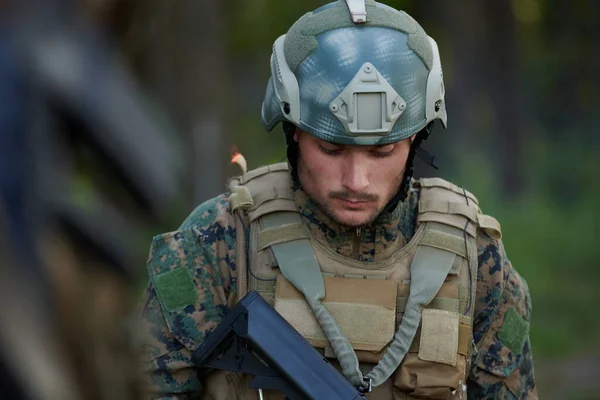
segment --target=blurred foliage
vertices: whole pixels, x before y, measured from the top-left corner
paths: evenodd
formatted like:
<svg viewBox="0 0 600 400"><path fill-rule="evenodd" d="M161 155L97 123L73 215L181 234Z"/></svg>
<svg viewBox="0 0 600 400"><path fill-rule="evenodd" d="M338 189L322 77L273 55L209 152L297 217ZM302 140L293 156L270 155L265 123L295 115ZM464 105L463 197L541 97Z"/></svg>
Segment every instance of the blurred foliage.
<svg viewBox="0 0 600 400"><path fill-rule="evenodd" d="M547 144L537 146L537 154L530 159L531 167L523 172L529 183L527 191L518 198L510 199L503 198L497 189L491 168L484 160L475 160L462 166L464 170L455 181L468 187L477 194L484 210L497 218L502 224L504 245L512 263L529 283L533 301L532 343L535 355L541 358L585 353L599 346L600 319L595 305L600 300L600 296L596 288L600 275L596 265L598 258L598 229L600 221L597 205L600 194L600 181L589 176L589 171L598 171L600 163L596 157L583 160L579 169L588 170L588 180L584 171L580 173L564 172L572 176L575 181L586 181L569 189L563 186L559 194L548 175L557 175L562 172L557 166L569 165L570 160L579 155L576 149L565 146L560 154L556 154Z"/></svg>

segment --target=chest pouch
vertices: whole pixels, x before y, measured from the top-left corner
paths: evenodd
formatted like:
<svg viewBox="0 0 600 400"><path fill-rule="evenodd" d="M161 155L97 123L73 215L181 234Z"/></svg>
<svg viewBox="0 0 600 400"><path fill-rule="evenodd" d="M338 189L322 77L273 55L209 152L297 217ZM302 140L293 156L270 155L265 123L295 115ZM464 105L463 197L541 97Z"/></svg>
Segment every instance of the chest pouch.
<svg viewBox="0 0 600 400"><path fill-rule="evenodd" d="M360 350L370 352L380 352L393 340L396 324L395 318L397 313L397 283L393 281L330 277L324 277L325 291L326 295L322 303L330 312L335 319L354 350ZM279 275L276 286L275 299L275 309L315 347L325 349L329 348L329 342L319 323L307 303L303 294L298 291L284 276Z"/></svg>

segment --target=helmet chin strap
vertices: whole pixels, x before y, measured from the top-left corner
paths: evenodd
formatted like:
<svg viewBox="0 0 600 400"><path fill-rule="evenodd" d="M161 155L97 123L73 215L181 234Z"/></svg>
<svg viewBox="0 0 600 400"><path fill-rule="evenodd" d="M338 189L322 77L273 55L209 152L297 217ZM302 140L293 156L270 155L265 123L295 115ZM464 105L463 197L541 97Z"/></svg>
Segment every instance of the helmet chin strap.
<svg viewBox="0 0 600 400"><path fill-rule="evenodd" d="M422 159L426 163L436 169L438 169L438 165L437 158L429 153L421 147L421 143L429 137L433 124L432 122L416 134L411 144L411 148L407 159L403 179L400 188L396 194L383 209L382 213L391 212L396 208L399 202L403 202L407 197L414 171L414 161L415 155Z"/></svg>
<svg viewBox="0 0 600 400"><path fill-rule="evenodd" d="M292 123L288 122L283 122L282 127L285 134L286 142L286 146L287 158L291 168L291 175L293 180L295 184L299 184L297 168L298 152L298 143L294 140L294 136L296 128Z"/></svg>

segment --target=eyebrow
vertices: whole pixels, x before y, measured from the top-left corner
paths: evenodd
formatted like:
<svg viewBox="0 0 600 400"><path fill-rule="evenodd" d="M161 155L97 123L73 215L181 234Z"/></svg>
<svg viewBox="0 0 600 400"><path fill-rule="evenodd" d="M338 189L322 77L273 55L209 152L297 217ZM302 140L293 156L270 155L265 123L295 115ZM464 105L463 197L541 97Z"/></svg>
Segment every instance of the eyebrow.
<svg viewBox="0 0 600 400"><path fill-rule="evenodd" d="M395 147L397 143L389 143L387 144L379 144L368 146L364 146L365 147L369 147L373 150L381 149L390 146ZM324 142L323 143L319 143L319 145L327 144L335 147L342 148L346 147L347 146L352 146L354 145L349 145L331 142L326 140L320 139Z"/></svg>

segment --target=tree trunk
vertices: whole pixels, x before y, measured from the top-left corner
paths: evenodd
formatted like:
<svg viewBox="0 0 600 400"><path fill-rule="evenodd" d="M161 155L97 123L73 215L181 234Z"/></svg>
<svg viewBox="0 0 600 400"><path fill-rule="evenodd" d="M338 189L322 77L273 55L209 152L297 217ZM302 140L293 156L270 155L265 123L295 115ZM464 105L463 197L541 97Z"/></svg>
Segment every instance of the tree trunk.
<svg viewBox="0 0 600 400"><path fill-rule="evenodd" d="M440 157L441 175L449 179L460 175L460 169L464 163L464 156L473 150L480 151L482 146L481 132L474 110L479 101L478 96L484 72L481 66L482 58L482 40L483 30L480 1L474 0L462 0L459 7L455 2L440 0L433 0L429 2L416 2L414 16L427 32L438 43L446 88L446 106L448 114L448 128L445 132L437 125L432 138L424 144Z"/></svg>
<svg viewBox="0 0 600 400"><path fill-rule="evenodd" d="M226 37L227 31L224 16L225 2L205 0L182 0L174 2L165 2L161 0L147 0L140 15L142 25L140 37L146 44L139 50L140 56L137 65L149 86L163 102L176 123L186 136L183 141L186 145L188 171L184 186L187 190L185 197L185 207L191 207L224 191L225 183L225 169L230 157L231 138L227 113L229 72Z"/></svg>
<svg viewBox="0 0 600 400"><path fill-rule="evenodd" d="M524 184L522 171L524 135L527 128L525 117L522 85L520 76L521 60L517 38L517 26L511 3L503 0L491 0L484 2L484 18L488 23L485 38L485 71L483 76L486 81L483 87L488 89L488 95L492 98L494 123L493 127L493 142L499 144L500 180L500 186L505 197L511 198L517 196L521 193Z"/></svg>

